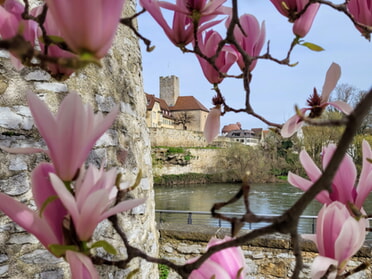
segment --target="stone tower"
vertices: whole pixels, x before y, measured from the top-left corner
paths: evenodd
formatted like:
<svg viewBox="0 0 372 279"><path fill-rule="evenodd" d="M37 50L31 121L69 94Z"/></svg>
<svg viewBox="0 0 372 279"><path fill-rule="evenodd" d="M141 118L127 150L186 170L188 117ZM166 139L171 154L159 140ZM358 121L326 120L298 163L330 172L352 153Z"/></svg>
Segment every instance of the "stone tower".
<svg viewBox="0 0 372 279"><path fill-rule="evenodd" d="M159 82L159 86L160 98L165 100L168 106L174 106L179 96L179 80L177 76L171 75L172 76L162 77L161 75Z"/></svg>
<svg viewBox="0 0 372 279"><path fill-rule="evenodd" d="M109 112L114 105L119 104L120 112L114 124L98 142L90 155L89 162L99 165L106 160L108 169L115 168L123 174L123 179L132 184L141 170L142 175L138 187L130 193L130 198L148 197L145 204L119 215L119 221L131 244L153 256L158 256L158 234L155 222L155 209L149 132L145 120L146 105L141 68L141 55L137 38L128 28L121 26L118 31L114 44L107 56L101 61L102 67L91 65L73 75L64 82L55 81L47 72L33 68L25 68L18 72L13 69L7 53L0 51L0 145L8 147L22 147L29 146L46 148L35 126L25 100L25 91L32 91L45 101L52 111L56 111L63 97L70 91L77 91L85 103L90 103L96 111ZM14 279L23 278L44 278L69 279L69 268L63 259L54 257L31 235L10 220L7 216L0 212L0 278ZM15 155L0 151L0 191L22 202L31 208L35 208L30 188L30 173L39 162L48 161L47 157L42 154ZM158 278L158 266L135 258L126 269L120 269L110 266L97 266L101 278L119 279L124 278L134 270L140 270L132 277L138 279ZM95 231L95 238L106 239L119 251L118 259L125 259L126 253L124 246L108 221L103 221ZM125 8L126 15L133 15L136 7L135 0L127 0ZM97 250L99 254L104 252Z"/></svg>

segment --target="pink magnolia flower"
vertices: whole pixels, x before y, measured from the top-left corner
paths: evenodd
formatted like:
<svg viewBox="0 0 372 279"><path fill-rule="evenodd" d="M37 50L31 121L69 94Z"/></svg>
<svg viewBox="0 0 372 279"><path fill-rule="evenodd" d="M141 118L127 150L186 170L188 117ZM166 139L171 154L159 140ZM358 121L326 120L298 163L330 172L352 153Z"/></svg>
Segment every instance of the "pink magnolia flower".
<svg viewBox="0 0 372 279"><path fill-rule="evenodd" d="M78 94L73 92L67 95L61 103L58 113L54 115L51 113L45 103L40 100L34 93L28 92L27 97L31 112L35 123L48 148L48 152L42 149L32 148L16 148L12 149L0 147L5 150L14 153L22 153L47 152L52 161L58 175L63 181L71 181L76 175L95 143L101 136L112 124L118 112L118 107L116 107L105 117L100 113L94 114L93 109L88 105L83 104Z"/></svg>
<svg viewBox="0 0 372 279"><path fill-rule="evenodd" d="M161 9L164 4L166 5L167 2L161 2L157 0L140 0L141 6L146 9L161 27L171 42L176 46L183 47L192 42L194 38L194 25L192 19L186 14L175 9L173 15L172 27L170 27L168 23L165 19L162 13ZM198 32L201 32L207 28L209 28L214 25L218 24L222 20L212 21L210 22L208 21L215 17L210 16L206 17L202 17L198 23L199 25ZM181 7L184 3L184 0L177 0L176 5Z"/></svg>
<svg viewBox="0 0 372 279"><path fill-rule="evenodd" d="M75 70L71 68L67 68L57 64L53 63L47 63L48 70L52 76L58 79L64 79L70 76ZM48 11L45 20L44 25L43 25L48 36L61 37L61 33L52 16ZM76 57L76 55L69 51L64 50L54 44L48 46L47 52L48 56L63 58L69 58ZM42 36L42 32L40 28L38 28L38 36L39 40L38 41L42 51L45 52L46 48L43 40L41 40ZM32 15L37 16L41 14L43 7L39 6L31 11Z"/></svg>
<svg viewBox="0 0 372 279"><path fill-rule="evenodd" d="M220 127L220 122L221 110L220 105L216 107L212 108L208 114L205 125L204 130L204 135L208 144L212 142L219 133Z"/></svg>
<svg viewBox="0 0 372 279"><path fill-rule="evenodd" d="M204 262L199 268L195 270L190 274L189 279L208 279L212 278L219 279L243 279L245 270L245 261L243 252L241 247L231 247L222 250L215 253ZM223 239L211 238L207 246L207 248L229 241L232 238L226 237ZM195 261L197 259L193 259L189 262Z"/></svg>
<svg viewBox="0 0 372 279"><path fill-rule="evenodd" d="M320 116L324 110L326 106L330 105L338 109L346 114L350 114L352 110L351 106L346 103L342 101L335 101L329 102L329 97L331 93L335 87L340 77L341 73L341 69L339 65L333 62L328 70L323 87L321 96L320 97L314 87L314 93L307 101L309 107L300 109L298 114L305 115L306 111L310 111L309 118L315 118ZM289 137L293 135L304 123L301 117L297 114L288 119L281 129L281 135L284 137Z"/></svg>
<svg viewBox="0 0 372 279"><path fill-rule="evenodd" d="M262 49L265 39L266 30L264 21L260 26L255 16L249 14L245 14L240 17L239 21L243 30L245 34L244 35L240 28L236 26L234 31L234 35L238 43L249 56L254 57L259 55ZM242 70L246 67L242 56L239 55L239 58L237 62L239 66ZM257 63L257 60L253 60L249 67L249 71L253 70ZM232 20L230 19L226 23L227 28Z"/></svg>
<svg viewBox="0 0 372 279"><path fill-rule="evenodd" d="M10 217L15 222L33 235L48 249L50 244L63 244L64 240L62 228L63 220L67 212L59 200L57 199L46 203L47 199L56 195L56 194L49 180L49 173L54 173L55 171L52 165L46 163L42 163L36 167L32 173L32 190L36 206L37 206L38 210L34 211L30 209L25 205L10 197L0 192L0 210Z"/></svg>
<svg viewBox="0 0 372 279"><path fill-rule="evenodd" d="M68 250L66 253L66 259L70 266L71 273L72 279L99 279L99 277L98 273L89 257L81 253Z"/></svg>
<svg viewBox="0 0 372 279"><path fill-rule="evenodd" d="M221 35L217 32L213 30L205 31L204 38L202 34L199 34L199 47L201 52L208 57L212 57L216 54L218 47L219 43L222 39ZM233 47L228 45L224 45L222 49L218 56L215 60L215 65L221 73L227 73L230 68L238 59L239 55ZM199 56L197 57L202 68L204 74L208 81L213 84L219 84L223 79L218 71L207 61L203 58Z"/></svg>
<svg viewBox="0 0 372 279"><path fill-rule="evenodd" d="M347 2L347 6L348 10L350 13L358 23L368 26L372 27L372 2L369 0L351 0ZM370 37L370 33L366 31L359 27L356 28L362 33L363 37L364 35L368 40Z"/></svg>
<svg viewBox="0 0 372 279"><path fill-rule="evenodd" d="M330 264L337 266L337 273L340 274L344 269L348 260L361 248L364 242L366 234L366 226L368 223L363 217L358 221L351 215L347 207L341 202L336 201L322 207L318 215L316 230L316 243L319 253L320 258L313 263L311 272L312 274L311 278L321 278L327 270ZM321 264L318 262L324 262Z"/></svg>
<svg viewBox="0 0 372 279"><path fill-rule="evenodd" d="M125 0L116 0L112 1L102 0L45 0L57 26L59 27L63 38L71 49L78 54L82 55L87 54L99 59L105 56L111 46L115 33L117 29Z"/></svg>
<svg viewBox="0 0 372 279"><path fill-rule="evenodd" d="M156 21L160 25L171 42L177 46L184 46L190 43L193 39L193 25L191 19L185 14L175 11L174 11L172 28L169 26L162 13L160 3L159 1L149 0L140 0L141 6L147 10ZM177 0L177 3L181 1L183 0Z"/></svg>
<svg viewBox="0 0 372 279"><path fill-rule="evenodd" d="M186 14L194 20L198 21L201 17L221 15L227 14L231 12L231 8L226 7L222 6L227 0L181 0L174 4L163 1L161 4L164 8L176 11Z"/></svg>
<svg viewBox="0 0 372 279"><path fill-rule="evenodd" d="M317 3L311 4L307 9L298 19L294 20L294 17L303 10L305 6L309 3L309 0L270 0L281 14L289 18L290 21L294 21L293 30L294 34L300 37L304 37L308 33L310 29L316 14L321 4Z"/></svg>
<svg viewBox="0 0 372 279"><path fill-rule="evenodd" d="M36 36L36 30L37 26L36 22L29 20L22 20L22 14L25 8L23 4L22 4L16 0L5 0L3 4L4 5L0 5L0 34L1 38L6 39L13 38L19 31L27 41L33 46ZM17 57L17 53L11 52L12 54L11 59L14 66L19 71L22 67L21 62Z"/></svg>
<svg viewBox="0 0 372 279"><path fill-rule="evenodd" d="M355 188L357 173L356 168L351 157L347 153L344 157L335 175L331 186L332 190L331 192L323 191L318 194L316 198L320 203L329 204L334 201L338 201L346 204L349 202L355 205L358 209L362 208L364 202L372 190L372 164L366 160L372 156L372 152L369 143L364 140L362 144L363 154L363 165L359 181ZM305 179L297 175L290 172L288 174L288 182L292 185L305 191L307 191L318 179L322 174L322 172L316 165L304 149L300 154L300 160L310 180ZM332 144L323 149L322 158L323 169L325 169L332 157L336 149L336 145Z"/></svg>
<svg viewBox="0 0 372 279"><path fill-rule="evenodd" d="M50 178L52 185L58 196L72 218L76 232L80 240L84 241L88 241L91 237L98 223L107 218L117 213L131 209L143 203L146 199L135 199L123 201L115 205L118 190L115 184L116 176L116 170L113 169L107 172L102 169L98 169L91 165L86 171L81 168L79 176L73 188L75 192L75 196L66 187L63 181L55 174L51 173Z"/></svg>

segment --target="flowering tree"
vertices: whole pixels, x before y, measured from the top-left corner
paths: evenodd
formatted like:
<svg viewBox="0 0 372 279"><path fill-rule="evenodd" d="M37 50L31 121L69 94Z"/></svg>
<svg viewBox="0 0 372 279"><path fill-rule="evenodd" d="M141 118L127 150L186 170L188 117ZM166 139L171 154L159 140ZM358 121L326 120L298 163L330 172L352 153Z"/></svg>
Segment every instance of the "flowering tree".
<svg viewBox="0 0 372 279"><path fill-rule="evenodd" d="M146 43L148 51L152 49L151 42L133 28L133 19L147 10L162 28L171 42L183 52L196 55L206 79L212 84L216 95L213 99L214 107L209 114L205 128L206 139L210 142L218 135L220 119L226 112L247 113L259 119L286 137L293 135L303 124L325 126L345 125L345 130L337 146L331 145L323 149L323 171L319 170L305 151L300 153L300 159L310 180L289 173L289 183L306 191L296 203L279 217L260 217L249 209L249 184L245 176L239 193L225 203L215 204L211 211L212 216L232 221L232 237L221 240L212 239L205 254L182 265L150 256L130 244L125 233L117 221L116 214L142 204L145 199L121 200L121 195L136 186L121 188L116 171L84 165L89 152L97 140L112 124L118 112L117 108L105 116L94 114L92 108L83 104L77 93L71 92L63 101L56 115L50 113L46 105L31 92L27 93L28 102L37 127L49 150L35 148L19 149L1 148L7 152L20 153L42 152L48 155L51 163L41 163L32 171L32 188L37 212L0 192L0 210L35 236L55 256L64 257L70 265L72 278L98 278L94 264L109 264L123 268L134 258L139 257L151 262L168 265L185 278L244 278L245 265L240 246L256 237L276 232L290 235L296 260L293 278L298 278L302 265L302 260L297 226L300 215L314 198L325 204L319 214L315 240L319 253L312 266L312 278L345 278L349 273L345 269L346 263L359 249L364 242L367 223L363 204L372 187L370 146L363 142L363 167L356 187L356 170L351 158L344 154L372 104L372 91L368 93L353 110L347 103L328 100L341 74L340 66L336 63L331 64L320 95L316 89L308 100L308 107L296 110L295 115L284 124L271 122L263 115L256 113L250 102L252 74L258 62L264 59L284 66L296 66L290 62L292 52L298 44L319 52L321 47L303 40L309 31L320 5L326 5L343 14L368 40L372 31L372 2L368 0L351 0L338 4L323 0L270 0L276 9L293 24L294 38L289 47L286 58L279 59L271 55L269 44L263 54L266 31L265 22L260 23L255 16L246 13L238 16L238 0L233 0L231 6L225 6L227 0L179 0L175 1L139 0L144 10L130 18L120 18L125 0L46 0L39 6L31 9L28 1L6 0L0 2L0 48L10 51L14 67L40 67L59 79L66 79L74 72L91 63L99 65L111 46L118 25L123 24L131 28ZM92 235L99 222L108 217L127 249L127 259L120 261L111 261L92 255L92 248L103 247L109 254L118 252L104 240L93 242ZM245 91L245 102L243 108L234 108L225 101L226 94L218 86L231 77L241 82ZM229 219L216 211L239 198L245 199L246 211L240 218ZM329 104L345 114L341 120L317 120ZM236 238L237 231L244 223L265 221L270 224ZM221 23L227 28L225 37L212 28ZM164 10L172 14L172 24L163 16ZM240 73L229 73L235 64Z"/></svg>

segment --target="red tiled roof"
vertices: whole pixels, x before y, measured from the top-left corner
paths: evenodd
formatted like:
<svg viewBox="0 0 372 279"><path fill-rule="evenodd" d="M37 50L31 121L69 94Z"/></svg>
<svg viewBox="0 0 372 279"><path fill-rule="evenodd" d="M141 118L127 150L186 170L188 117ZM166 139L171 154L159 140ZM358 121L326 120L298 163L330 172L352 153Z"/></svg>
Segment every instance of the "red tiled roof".
<svg viewBox="0 0 372 279"><path fill-rule="evenodd" d="M170 111L169 107L168 106L165 101L165 100L158 98L153 95L152 95L145 93L147 101L147 110L152 110L153 106L154 106L155 102L158 102L162 110Z"/></svg>
<svg viewBox="0 0 372 279"><path fill-rule="evenodd" d="M147 110L151 110L153 108L155 101L155 97L156 96L145 93L146 98L147 102Z"/></svg>
<svg viewBox="0 0 372 279"><path fill-rule="evenodd" d="M196 97L190 96L179 96L174 106L170 107L170 110L173 111L177 111L196 110L202 110L208 112L210 111L195 98Z"/></svg>
<svg viewBox="0 0 372 279"><path fill-rule="evenodd" d="M241 125L238 121L236 124L233 124L225 125L222 130L222 133L229 133L231 131L237 130L241 130Z"/></svg>

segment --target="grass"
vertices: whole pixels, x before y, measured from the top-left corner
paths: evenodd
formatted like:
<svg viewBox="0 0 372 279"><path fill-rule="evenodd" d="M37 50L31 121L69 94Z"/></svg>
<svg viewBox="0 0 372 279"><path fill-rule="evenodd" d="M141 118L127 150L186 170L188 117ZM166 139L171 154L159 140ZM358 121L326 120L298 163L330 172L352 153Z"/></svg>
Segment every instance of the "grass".
<svg viewBox="0 0 372 279"><path fill-rule="evenodd" d="M165 265L161 264L158 265L159 273L159 279L167 279L168 277L169 271L169 267Z"/></svg>

